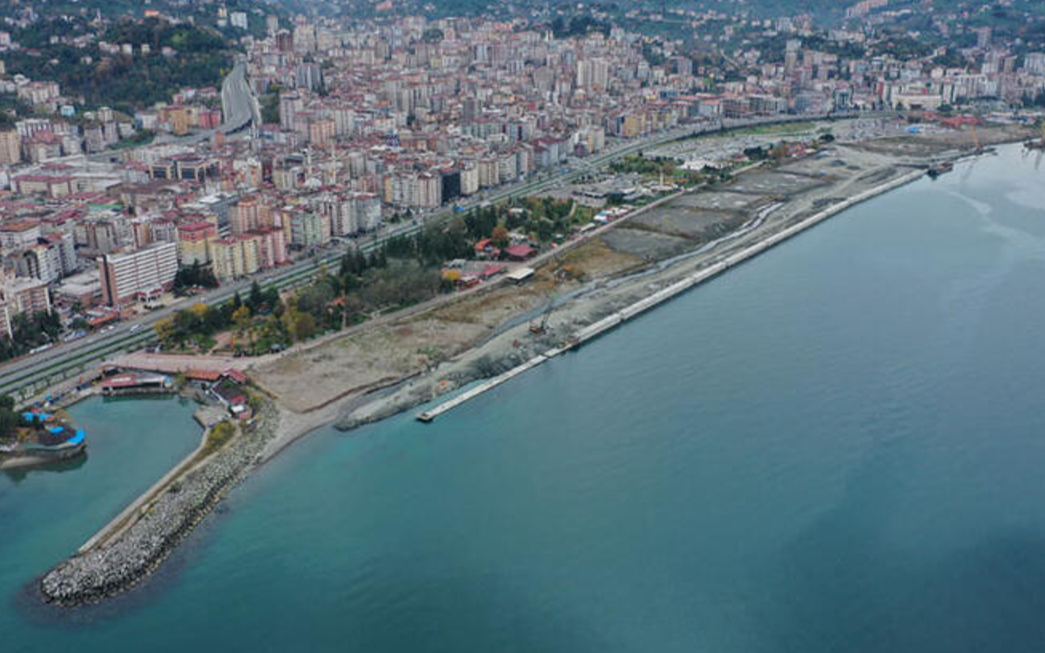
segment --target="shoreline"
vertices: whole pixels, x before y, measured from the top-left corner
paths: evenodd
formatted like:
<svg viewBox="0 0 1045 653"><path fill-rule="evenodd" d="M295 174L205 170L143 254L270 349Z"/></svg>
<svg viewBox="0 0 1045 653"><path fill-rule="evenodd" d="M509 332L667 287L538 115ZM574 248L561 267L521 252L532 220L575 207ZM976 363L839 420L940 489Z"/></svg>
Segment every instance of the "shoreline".
<svg viewBox="0 0 1045 653"><path fill-rule="evenodd" d="M924 177L925 172L918 170L869 190L833 206L798 223L715 264L616 312L605 318L580 330L564 346L550 349L509 370L489 379L457 396L417 415L418 420L426 423L531 369L543 364L564 353L574 350L642 314L655 308L745 262L756 257L783 242L854 206Z"/></svg>
<svg viewBox="0 0 1045 653"><path fill-rule="evenodd" d="M294 412L262 384L254 383L271 396L259 425L260 437L238 437L194 466L182 461L86 543L79 552L44 575L38 584L43 600L65 606L94 603L130 589L149 576L228 491L252 471L301 438L327 425L345 431L389 417L453 392L477 380L502 378L491 388L550 358L577 346L723 272L860 203L914 181L926 173L920 166L894 158L888 180L845 198L853 181L826 185L832 203L809 217L774 219L768 227L761 216L697 250L666 260L647 264L621 277L598 278L566 302L567 319L558 318L549 326L551 334L520 345L518 338L504 354L505 344L527 329L525 321L468 347L454 357L422 372L406 375L366 391L350 390L309 410ZM195 495L190 503L174 507L174 522L143 544L141 524L163 519L142 516L110 533L101 535L149 503L149 516L157 504L169 499L176 486L196 480ZM218 460L232 446L246 450L216 476L207 472L223 466ZM705 189L672 194L634 212L629 218L679 197L701 194ZM412 317L437 310L442 304L417 311ZM947 157L951 161L968 154L957 150ZM606 233L624 223L626 219L605 226ZM550 260L572 248L548 252ZM730 185L711 192L730 192ZM585 308L591 315L577 317ZM916 168L904 174L899 168ZM780 205L765 209L768 215ZM307 349L320 349L322 342Z"/></svg>

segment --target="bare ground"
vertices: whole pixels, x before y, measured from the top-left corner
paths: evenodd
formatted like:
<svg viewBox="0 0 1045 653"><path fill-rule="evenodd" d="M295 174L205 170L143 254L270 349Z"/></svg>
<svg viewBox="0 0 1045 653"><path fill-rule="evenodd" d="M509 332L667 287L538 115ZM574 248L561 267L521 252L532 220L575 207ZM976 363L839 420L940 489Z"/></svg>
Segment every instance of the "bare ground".
<svg viewBox="0 0 1045 653"><path fill-rule="evenodd" d="M292 352L256 366L249 372L252 379L287 408L298 413L314 410L340 398L367 392L428 370L440 362L455 357L489 336L508 319L540 308L552 297L579 287L581 279L600 278L635 267L639 262L636 258L610 249L599 238L578 247L540 268L534 280L524 286L502 285L417 315L334 339L307 350Z"/></svg>
<svg viewBox="0 0 1045 653"><path fill-rule="evenodd" d="M342 429L379 419L443 394L471 380L495 374L565 340L572 332L705 265L718 257L747 246L837 202L911 172L911 166L923 166L939 153L939 141L910 139L917 147L890 152L890 147L834 145L818 156L784 164L779 168L746 174L734 183L683 196L615 228L540 267L536 278L524 286L501 285L385 326L377 326L272 363L260 364L250 375L295 413L290 421L302 423L291 431L301 433L306 425L319 426L338 414ZM529 333L527 315L540 310L551 298L570 294L571 299L554 311L549 332L539 336ZM710 241L714 246L661 269L656 262L707 247ZM657 267L631 281L628 275L653 265ZM606 285L608 279L618 277L622 281Z"/></svg>

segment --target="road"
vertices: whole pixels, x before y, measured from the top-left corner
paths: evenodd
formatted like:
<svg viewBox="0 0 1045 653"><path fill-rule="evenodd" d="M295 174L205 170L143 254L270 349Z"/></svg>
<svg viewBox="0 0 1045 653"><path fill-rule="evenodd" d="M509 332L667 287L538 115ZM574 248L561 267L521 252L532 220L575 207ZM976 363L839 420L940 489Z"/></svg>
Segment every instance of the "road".
<svg viewBox="0 0 1045 653"><path fill-rule="evenodd" d="M252 123L256 126L260 126L261 122L260 110L257 101L252 92L246 78L246 65L242 57L238 57L233 69L223 81L221 95L224 121L218 130L227 134L240 130Z"/></svg>
<svg viewBox="0 0 1045 653"><path fill-rule="evenodd" d="M345 250L356 245L366 253L380 246L389 238L416 233L426 224L443 220L454 214L454 208L444 208L411 223L391 225L370 236L360 236L353 244L329 247L313 256L267 274L226 284L217 289L157 310L135 320L120 323L113 328L72 342L59 344L44 352L12 361L0 366L0 393L31 396L49 385L73 376L116 353L135 350L155 340L152 324L197 301L213 304L228 300L234 293L247 291L255 279L263 288L271 286L281 289L302 285L315 276L321 267L336 267ZM696 126L688 125L640 139L618 143L603 153L571 162L557 169L460 203L465 209L480 205L538 193L588 174L615 159L652 147L687 137L762 124L822 119L826 116L802 116L723 121ZM239 61L223 87L223 101L228 87L233 114L242 120L247 100L240 96L243 91L252 99L245 81L245 69ZM222 126L231 128L237 123L231 121Z"/></svg>
<svg viewBox="0 0 1045 653"><path fill-rule="evenodd" d="M223 123L216 129L204 130L181 136L164 134L156 137L153 143L170 143L184 145L192 145L211 139L218 132L228 135L241 131L252 124L260 128L261 122L260 107L247 81L245 60L238 55L233 68L223 81L221 92ZM111 158L111 153L105 153L106 158Z"/></svg>

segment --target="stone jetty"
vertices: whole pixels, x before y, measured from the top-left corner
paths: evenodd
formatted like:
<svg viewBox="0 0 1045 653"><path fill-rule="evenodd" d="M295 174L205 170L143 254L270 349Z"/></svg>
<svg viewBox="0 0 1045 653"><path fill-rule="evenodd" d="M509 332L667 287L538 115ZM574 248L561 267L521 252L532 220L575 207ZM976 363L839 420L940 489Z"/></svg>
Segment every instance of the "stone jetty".
<svg viewBox="0 0 1045 653"><path fill-rule="evenodd" d="M98 602L133 587L147 577L218 503L226 493L240 481L254 464L265 446L275 435L278 424L278 411L268 403L258 414L252 424L243 426L242 432L221 448L168 484L150 503L143 507L136 521L112 539L67 560L48 572L39 582L39 589L45 601L68 607Z"/></svg>

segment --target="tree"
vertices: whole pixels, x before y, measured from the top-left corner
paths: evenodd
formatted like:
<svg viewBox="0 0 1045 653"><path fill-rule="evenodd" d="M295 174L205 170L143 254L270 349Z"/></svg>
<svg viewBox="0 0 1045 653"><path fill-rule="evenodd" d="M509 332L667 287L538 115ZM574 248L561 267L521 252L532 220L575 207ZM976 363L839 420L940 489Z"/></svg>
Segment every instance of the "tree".
<svg viewBox="0 0 1045 653"><path fill-rule="evenodd" d="M10 438L14 435L19 423L19 415L10 409L4 409L0 411L0 439L5 438Z"/></svg>
<svg viewBox="0 0 1045 653"><path fill-rule="evenodd" d="M167 317L156 321L153 325L154 330L161 343L168 344L173 341L177 331L175 325L175 321L173 317Z"/></svg>
<svg viewBox="0 0 1045 653"><path fill-rule="evenodd" d="M305 340L309 338L314 334L316 326L315 320L311 314L298 312L294 320L293 326L295 339L299 340Z"/></svg>
<svg viewBox="0 0 1045 653"><path fill-rule="evenodd" d="M499 224L492 230L491 239L495 245L502 248L507 246L509 244L508 231L504 225Z"/></svg>
<svg viewBox="0 0 1045 653"><path fill-rule="evenodd" d="M358 320L363 310L364 306L361 299L358 295L352 294L341 299L342 329L346 328L349 322L354 322Z"/></svg>
<svg viewBox="0 0 1045 653"><path fill-rule="evenodd" d="M264 302L264 298L260 286L256 280L254 280L251 286L248 298L246 303L253 312L257 312Z"/></svg>
<svg viewBox="0 0 1045 653"><path fill-rule="evenodd" d="M242 333L248 329L251 323L251 309L245 305L236 309L232 314L232 319L238 331Z"/></svg>

